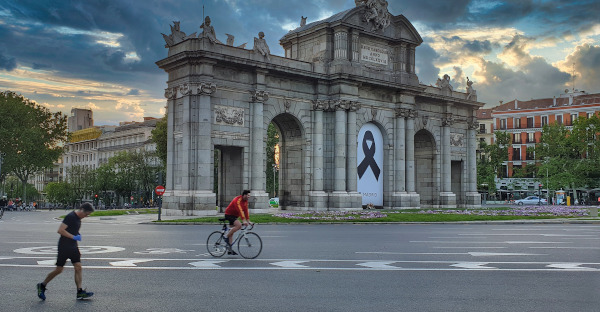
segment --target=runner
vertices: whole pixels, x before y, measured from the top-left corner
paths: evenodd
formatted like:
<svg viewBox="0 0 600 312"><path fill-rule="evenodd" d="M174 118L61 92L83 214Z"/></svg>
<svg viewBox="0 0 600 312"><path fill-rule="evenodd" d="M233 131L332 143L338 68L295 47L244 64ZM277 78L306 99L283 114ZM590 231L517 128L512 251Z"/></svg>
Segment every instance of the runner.
<svg viewBox="0 0 600 312"><path fill-rule="evenodd" d="M89 203L85 203L80 206L79 210L69 213L60 225L57 233L61 234L58 244L58 251L56 267L53 271L49 273L43 282L37 284L37 291L39 299L46 300L45 292L47 284L54 278L62 272L67 259L70 259L75 271L75 281L77 289L77 299L86 299L94 295L92 292L88 292L81 287L82 281L82 274L81 257L77 242L82 240L79 231L82 219L90 215L94 210L93 206Z"/></svg>

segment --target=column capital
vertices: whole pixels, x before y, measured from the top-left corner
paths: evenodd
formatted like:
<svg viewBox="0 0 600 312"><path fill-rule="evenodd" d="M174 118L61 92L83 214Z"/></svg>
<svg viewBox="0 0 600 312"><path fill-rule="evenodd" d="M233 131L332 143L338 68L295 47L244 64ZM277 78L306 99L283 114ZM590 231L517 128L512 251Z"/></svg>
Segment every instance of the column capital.
<svg viewBox="0 0 600 312"><path fill-rule="evenodd" d="M468 129L473 130L479 129L478 128L479 126L477 117L476 116L472 116L467 119L468 127Z"/></svg>
<svg viewBox="0 0 600 312"><path fill-rule="evenodd" d="M409 116L409 109L403 108L396 108L395 111L395 117L400 118L408 118Z"/></svg>
<svg viewBox="0 0 600 312"><path fill-rule="evenodd" d="M418 116L418 111L414 109L408 109L408 114L407 119L416 119Z"/></svg>
<svg viewBox="0 0 600 312"><path fill-rule="evenodd" d="M330 104L334 110L354 111L354 112L360 109L360 105L357 101L345 100L334 100L330 101Z"/></svg>
<svg viewBox="0 0 600 312"><path fill-rule="evenodd" d="M209 82L201 82L199 83L184 83L166 88L164 94L165 98L170 99L175 99L180 98L185 96L196 95L211 95L215 92L217 88L216 84Z"/></svg>
<svg viewBox="0 0 600 312"><path fill-rule="evenodd" d="M442 126L450 126L454 124L454 120L453 115L452 113L444 113L444 115L442 118Z"/></svg>
<svg viewBox="0 0 600 312"><path fill-rule="evenodd" d="M249 91L251 95L251 98L252 102L259 102L263 103L267 101L269 97L269 92L268 92L264 90L251 90L253 91Z"/></svg>
<svg viewBox="0 0 600 312"><path fill-rule="evenodd" d="M329 101L327 100L313 100L311 101L312 105L312 110L319 111L323 111L328 110L329 106Z"/></svg>

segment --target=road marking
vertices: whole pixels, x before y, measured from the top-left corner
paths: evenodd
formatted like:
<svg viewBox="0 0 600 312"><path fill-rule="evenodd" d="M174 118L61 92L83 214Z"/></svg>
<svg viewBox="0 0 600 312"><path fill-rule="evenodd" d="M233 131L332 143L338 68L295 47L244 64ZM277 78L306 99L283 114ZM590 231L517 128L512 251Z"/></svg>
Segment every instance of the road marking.
<svg viewBox="0 0 600 312"><path fill-rule="evenodd" d="M570 244L573 242L552 242L534 241L507 241L504 243L511 244Z"/></svg>
<svg viewBox="0 0 600 312"><path fill-rule="evenodd" d="M390 269L399 269L399 267L392 266L388 265L396 262L394 261L374 261L372 262L368 262L360 263L356 264L356 265L365 267L373 269L389 270Z"/></svg>
<svg viewBox="0 0 600 312"><path fill-rule="evenodd" d="M567 246L562 247L556 246L531 246L530 249L588 249L595 250L600 249L600 247L585 247Z"/></svg>
<svg viewBox="0 0 600 312"><path fill-rule="evenodd" d="M197 268L223 268L216 264L220 263L229 261L227 260L203 260L201 261L194 262L188 263L191 265Z"/></svg>
<svg viewBox="0 0 600 312"><path fill-rule="evenodd" d="M356 252L354 253L361 254L379 254L398 255L466 255L469 253L411 253L393 252Z"/></svg>
<svg viewBox="0 0 600 312"><path fill-rule="evenodd" d="M467 252L472 256L476 257L493 256L544 256L548 254L539 254L519 253L501 253L483 252Z"/></svg>
<svg viewBox="0 0 600 312"><path fill-rule="evenodd" d="M431 247L429 248L436 249L505 249L508 247L499 247L501 246L493 247L474 247L470 246L466 247L458 247L454 246L454 247L441 246L439 247Z"/></svg>
<svg viewBox="0 0 600 312"><path fill-rule="evenodd" d="M490 263L484 262L459 262L461 263L452 264L451 266L460 268L473 269L499 269L496 267L492 267L484 266Z"/></svg>
<svg viewBox="0 0 600 312"><path fill-rule="evenodd" d="M584 264L582 263L560 263L556 264L551 264L547 265L547 267L554 268L562 269L579 270L596 270L598 269L587 267L579 267Z"/></svg>
<svg viewBox="0 0 600 312"><path fill-rule="evenodd" d="M36 262L38 263L36 264L41 265L54 265L56 264L56 260L41 260Z"/></svg>
<svg viewBox="0 0 600 312"><path fill-rule="evenodd" d="M306 268L309 266L302 265L299 263L304 263L309 261L295 261L291 260L293 261L282 261L270 263L272 265L273 265L285 268Z"/></svg>
<svg viewBox="0 0 600 312"><path fill-rule="evenodd" d="M121 247L107 246L79 246L80 254L92 254L105 253L116 252L125 250L126 249ZM42 247L35 247L23 248L12 250L17 253L32 254L36 254L40 255L45 254L57 254L57 246L44 246Z"/></svg>
<svg viewBox="0 0 600 312"><path fill-rule="evenodd" d="M136 260L127 260L121 261L109 262L110 265L118 267L134 267L138 266L135 264L140 263L155 261L152 259L138 259Z"/></svg>

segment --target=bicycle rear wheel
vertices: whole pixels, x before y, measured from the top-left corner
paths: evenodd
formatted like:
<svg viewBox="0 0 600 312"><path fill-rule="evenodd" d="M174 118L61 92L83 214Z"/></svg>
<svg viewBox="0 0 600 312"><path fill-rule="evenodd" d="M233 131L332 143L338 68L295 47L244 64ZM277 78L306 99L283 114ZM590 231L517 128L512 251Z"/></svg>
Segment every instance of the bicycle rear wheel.
<svg viewBox="0 0 600 312"><path fill-rule="evenodd" d="M208 252L214 257L219 257L223 256L226 252L227 251L226 244L221 231L213 231L209 236L206 244Z"/></svg>
<svg viewBox="0 0 600 312"><path fill-rule="evenodd" d="M238 248L238 253L244 258L249 259L253 259L257 257L261 253L262 249L262 241L260 237L256 233L252 232L247 232L244 236L239 239L237 244Z"/></svg>

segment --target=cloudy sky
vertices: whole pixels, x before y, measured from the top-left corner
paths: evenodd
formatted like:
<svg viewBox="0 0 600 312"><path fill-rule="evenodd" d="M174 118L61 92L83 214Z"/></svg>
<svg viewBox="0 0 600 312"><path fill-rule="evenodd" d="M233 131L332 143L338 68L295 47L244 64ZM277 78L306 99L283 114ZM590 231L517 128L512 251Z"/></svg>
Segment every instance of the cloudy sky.
<svg viewBox="0 0 600 312"><path fill-rule="evenodd" d="M166 57L167 51L161 33L169 34L172 21L181 21L181 30L188 34L199 32L204 15L209 15L219 39L226 42L226 32L235 36L235 46L247 42L250 49L257 33L263 30L273 55L283 56L278 40L291 29L298 28L301 16L307 16L310 23L354 7L353 0L155 0L0 0L0 90L15 91L55 111L59 110L69 114L72 107L88 107L94 109L95 125L117 124L121 121L141 121L144 116L160 117L164 114L166 74L156 66L155 62ZM600 93L600 0L513 0L507 1L469 0L388 0L390 14L407 16L425 41L416 51L417 73L421 82L428 85L444 74L450 74L455 90L465 90L466 77L474 81L479 100L489 106L515 99L547 98L556 96L573 87L573 72L575 77L575 88L592 93Z"/></svg>

